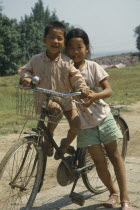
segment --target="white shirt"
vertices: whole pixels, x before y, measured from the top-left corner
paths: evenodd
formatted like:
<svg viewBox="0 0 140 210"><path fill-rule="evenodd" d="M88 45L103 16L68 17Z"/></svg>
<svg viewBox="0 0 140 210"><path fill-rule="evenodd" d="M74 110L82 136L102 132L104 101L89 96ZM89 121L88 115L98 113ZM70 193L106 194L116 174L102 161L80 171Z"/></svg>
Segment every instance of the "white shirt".
<svg viewBox="0 0 140 210"><path fill-rule="evenodd" d="M110 110L110 108L108 104L104 102L105 101L101 99L91 104L88 108L88 109L82 105L78 104L77 105L79 114L81 121L81 129L85 129L94 127L100 124L105 117L109 114ZM99 82L103 80L104 79L109 77L108 73L98 64L95 62L87 60L85 60L85 63L81 71L81 73L85 79L86 82L90 89L96 92L99 92Z"/></svg>

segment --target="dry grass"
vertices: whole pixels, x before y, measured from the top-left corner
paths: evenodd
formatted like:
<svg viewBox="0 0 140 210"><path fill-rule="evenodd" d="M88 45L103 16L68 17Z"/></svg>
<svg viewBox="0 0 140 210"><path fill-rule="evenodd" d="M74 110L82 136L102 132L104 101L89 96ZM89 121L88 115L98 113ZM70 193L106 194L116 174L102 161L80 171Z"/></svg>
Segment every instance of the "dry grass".
<svg viewBox="0 0 140 210"><path fill-rule="evenodd" d="M113 95L109 98L106 101L111 104L121 104L125 105L133 103L140 101L140 63L137 63L136 65L120 69L111 69L106 71L109 73L110 77L109 81L113 90ZM17 74L14 76L4 77L0 77L0 130L0 134L6 134L20 131L22 126L23 126L24 120L20 117L16 115L16 90L15 86L18 85L19 78ZM27 127L32 127L32 125L36 123L34 122L30 122Z"/></svg>

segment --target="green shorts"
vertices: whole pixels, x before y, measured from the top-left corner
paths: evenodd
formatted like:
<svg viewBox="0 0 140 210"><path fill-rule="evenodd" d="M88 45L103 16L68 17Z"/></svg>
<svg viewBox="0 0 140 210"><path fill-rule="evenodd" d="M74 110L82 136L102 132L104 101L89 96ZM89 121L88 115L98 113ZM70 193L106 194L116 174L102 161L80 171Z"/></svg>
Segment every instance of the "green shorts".
<svg viewBox="0 0 140 210"><path fill-rule="evenodd" d="M121 132L117 125L111 112L110 112L106 118L97 126L92 128L86 129L81 129L78 134L77 141L77 147L79 148L83 148L94 145L104 143L102 144L107 144L113 141L123 137Z"/></svg>

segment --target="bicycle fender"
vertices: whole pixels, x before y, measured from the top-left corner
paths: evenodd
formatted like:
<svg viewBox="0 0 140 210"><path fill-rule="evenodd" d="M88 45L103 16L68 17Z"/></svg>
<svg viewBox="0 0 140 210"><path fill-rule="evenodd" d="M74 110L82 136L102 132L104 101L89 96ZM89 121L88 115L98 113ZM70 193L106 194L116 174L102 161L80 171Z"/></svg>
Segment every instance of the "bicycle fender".
<svg viewBox="0 0 140 210"><path fill-rule="evenodd" d="M124 125L126 129L126 134L128 138L127 137L128 140L126 141L130 141L130 137L129 128L126 122L122 116L118 114L113 114L113 116L119 119Z"/></svg>

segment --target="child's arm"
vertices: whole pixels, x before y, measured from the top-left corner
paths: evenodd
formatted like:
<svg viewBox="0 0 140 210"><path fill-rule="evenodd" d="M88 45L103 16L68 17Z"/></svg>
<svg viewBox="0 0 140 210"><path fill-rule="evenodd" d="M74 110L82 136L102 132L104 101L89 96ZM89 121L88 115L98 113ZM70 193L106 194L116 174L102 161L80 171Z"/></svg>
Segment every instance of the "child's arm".
<svg viewBox="0 0 140 210"><path fill-rule="evenodd" d="M20 80L20 84L26 87L30 86L31 80L31 78L33 75L31 64L30 60L25 66L21 67L18 69L18 73L21 79ZM22 79L23 77L24 79L25 80Z"/></svg>
<svg viewBox="0 0 140 210"><path fill-rule="evenodd" d="M84 106L88 107L94 102L100 99L103 99L108 97L111 96L112 92L112 90L108 81L107 78L104 79L99 82L99 84L101 87L103 91L97 93L93 91L90 91L89 95L86 97L88 98L87 102L85 102Z"/></svg>
<svg viewBox="0 0 140 210"><path fill-rule="evenodd" d="M72 87L74 90L75 91L80 91L82 93L81 97L83 98L88 96L89 94L90 89L89 88L86 83L84 78L81 74L79 70L74 67L72 67L70 73L70 80Z"/></svg>

